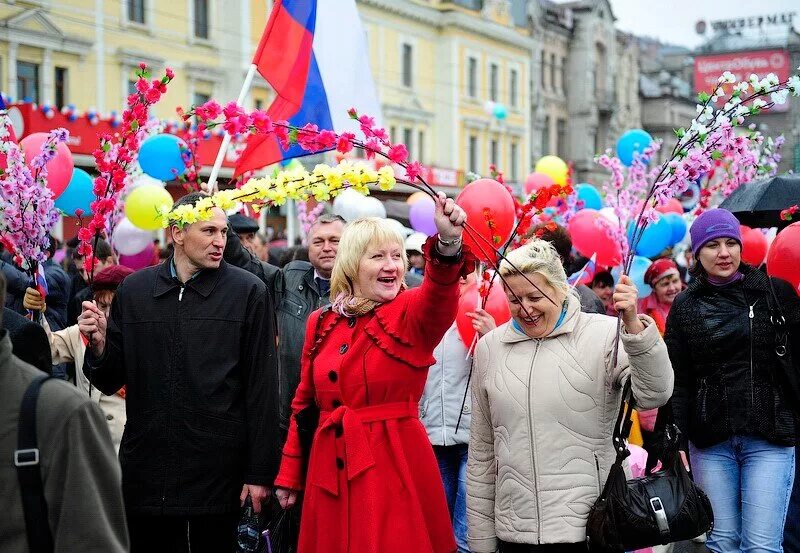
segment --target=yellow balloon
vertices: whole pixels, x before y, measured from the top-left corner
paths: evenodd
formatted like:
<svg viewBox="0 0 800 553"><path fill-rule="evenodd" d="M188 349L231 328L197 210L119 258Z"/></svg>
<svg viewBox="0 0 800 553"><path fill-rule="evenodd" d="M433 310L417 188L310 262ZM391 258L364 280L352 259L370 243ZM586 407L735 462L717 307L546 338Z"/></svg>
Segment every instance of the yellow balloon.
<svg viewBox="0 0 800 553"><path fill-rule="evenodd" d="M537 163L535 167L535 172L544 173L551 177L555 183L563 186L567 183L568 173L568 165L560 158L553 155L549 155L541 158Z"/></svg>
<svg viewBox="0 0 800 553"><path fill-rule="evenodd" d="M410 195L406 200L408 205L412 205L418 201L427 197L429 196L425 193L420 191L417 191Z"/></svg>
<svg viewBox="0 0 800 553"><path fill-rule="evenodd" d="M159 215L159 208L164 207L171 208L174 202L170 193L162 187L155 185L142 185L133 190L127 197L125 201L125 215L131 222L135 226L141 229L151 231L161 228L161 218Z"/></svg>

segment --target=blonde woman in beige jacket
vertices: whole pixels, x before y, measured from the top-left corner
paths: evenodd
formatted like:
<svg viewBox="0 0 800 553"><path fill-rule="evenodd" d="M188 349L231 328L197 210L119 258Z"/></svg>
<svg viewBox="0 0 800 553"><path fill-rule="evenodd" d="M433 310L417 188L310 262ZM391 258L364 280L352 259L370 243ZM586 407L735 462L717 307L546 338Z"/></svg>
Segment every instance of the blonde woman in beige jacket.
<svg viewBox="0 0 800 553"><path fill-rule="evenodd" d="M629 278L623 276L614 293L615 308L622 313L623 331L616 365L612 361L617 319L603 315L582 313L578 297L571 293L559 256L550 243L536 240L510 253L500 268L513 319L486 335L477 345L474 367L467 489L468 540L473 553L572 552L586 552L586 519L601 490L615 457L611 437L621 398L621 384L630 377L636 404L645 409L660 407L671 397L673 374L666 347L653 320L636 312L637 291Z"/></svg>

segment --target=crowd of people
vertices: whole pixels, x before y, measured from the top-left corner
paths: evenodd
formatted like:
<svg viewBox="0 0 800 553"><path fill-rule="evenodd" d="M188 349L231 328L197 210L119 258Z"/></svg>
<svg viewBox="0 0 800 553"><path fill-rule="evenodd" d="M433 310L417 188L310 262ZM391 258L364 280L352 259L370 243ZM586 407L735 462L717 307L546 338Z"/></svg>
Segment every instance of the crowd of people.
<svg viewBox="0 0 800 553"><path fill-rule="evenodd" d="M8 460L0 475L7 516L0 523L0 550L26 552L43 527L29 509L32 501L43 505L53 551L216 552L236 550L242 506L248 503L265 519L285 521L289 550L301 553L483 553L588 551L586 521L616 458L612 437L625 383L631 386L649 467L662 457L665 426L677 424L684 462L711 501L715 518L705 546L712 551L800 551L800 495L795 458L799 434L797 407L787 401L776 374L777 315L786 319L795 364L800 357L800 298L788 284L742 262L740 225L730 213L717 208L700 215L691 226L691 270L669 250L652 262L643 279L653 292L642 298L632 280L597 267L582 285L569 283L576 264L568 231L556 225L533 229L523 245L507 253L499 265L497 282L507 298L511 319L503 323L479 306L467 315L477 335L477 345L465 343L455 322L460 296L476 284L476 258L461 241L466 214L452 199L436 198L436 236L403 236L382 218L348 221L324 214L309 229L306 247L279 263L255 221L214 208L212 218L167 229L168 247L156 265L135 272L119 264L111 245L100 239L95 250L98 263L91 278L78 255L62 255L70 272L58 264L55 245L45 266L48 290L44 296L6 255L2 260L5 303L0 354L0 449ZM32 382L41 385L32 448L21 448L20 404ZM33 465L44 485L37 497L17 472ZM194 205L204 194L191 192L174 205Z"/></svg>

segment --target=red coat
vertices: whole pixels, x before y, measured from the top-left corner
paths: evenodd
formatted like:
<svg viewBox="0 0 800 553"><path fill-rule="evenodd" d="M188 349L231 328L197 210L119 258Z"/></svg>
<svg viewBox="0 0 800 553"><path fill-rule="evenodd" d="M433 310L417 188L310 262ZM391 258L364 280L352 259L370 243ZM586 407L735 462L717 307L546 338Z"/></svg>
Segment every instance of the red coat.
<svg viewBox="0 0 800 553"><path fill-rule="evenodd" d="M455 318L459 294L457 281L466 263L444 264L434 259L428 262L422 287L401 292L396 299L352 320L330 311L313 313L308 320L301 369L301 380L292 404L293 413L276 486L305 491L298 553L450 553L457 550L438 466L425 430L418 418L418 405L426 380L428 367L434 363L432 352ZM295 415L314 400L321 409L320 423L313 444L306 483L303 477Z"/></svg>

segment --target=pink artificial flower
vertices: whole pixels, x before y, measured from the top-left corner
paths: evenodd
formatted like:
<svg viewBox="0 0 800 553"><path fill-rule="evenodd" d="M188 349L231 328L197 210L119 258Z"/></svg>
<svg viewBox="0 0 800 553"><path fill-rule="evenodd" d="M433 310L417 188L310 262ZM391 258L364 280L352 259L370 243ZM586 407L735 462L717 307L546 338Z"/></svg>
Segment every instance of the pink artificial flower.
<svg viewBox="0 0 800 553"><path fill-rule="evenodd" d="M387 132L384 128L377 127L372 129L372 134L377 138L384 144L388 143L389 139L389 136Z"/></svg>
<svg viewBox="0 0 800 553"><path fill-rule="evenodd" d="M390 160L395 163L402 163L406 161L408 157L408 150L404 144L395 144L390 147L387 154Z"/></svg>
<svg viewBox="0 0 800 553"><path fill-rule="evenodd" d="M331 148L335 146L337 142L337 135L333 131L325 129L319 132L317 139L317 143L320 150L326 150Z"/></svg>
<svg viewBox="0 0 800 553"><path fill-rule="evenodd" d="M136 83L135 87L138 93L143 94L144 94L148 91L150 87L148 82L147 80L143 78L139 78Z"/></svg>
<svg viewBox="0 0 800 553"><path fill-rule="evenodd" d="M266 111L260 110L256 110L251 115L252 123L257 132L264 134L268 134L272 132L274 127L271 118L267 115Z"/></svg>
<svg viewBox="0 0 800 553"><path fill-rule="evenodd" d="M166 77L170 80L174 79L175 75L174 71L170 68L168 66L165 70Z"/></svg>
<svg viewBox="0 0 800 553"><path fill-rule="evenodd" d="M409 163L406 167L406 174L408 178L412 182L417 179L424 169L422 165L417 161Z"/></svg>
<svg viewBox="0 0 800 553"><path fill-rule="evenodd" d="M349 117L352 119L356 120L358 119L358 115L357 110L353 107L351 107L347 112Z"/></svg>
<svg viewBox="0 0 800 553"><path fill-rule="evenodd" d="M355 139L355 135L352 133L346 132L339 135L336 146L336 150L342 154L346 154L353 149L353 145L352 141Z"/></svg>
<svg viewBox="0 0 800 553"><path fill-rule="evenodd" d="M154 104L160 100L161 96L161 92L157 88L153 87L145 93L145 98L147 102Z"/></svg>
<svg viewBox="0 0 800 553"><path fill-rule="evenodd" d="M365 155L367 159L374 159L376 153L381 151L381 147L380 142L374 137L367 140L364 146Z"/></svg>

